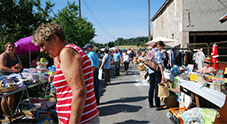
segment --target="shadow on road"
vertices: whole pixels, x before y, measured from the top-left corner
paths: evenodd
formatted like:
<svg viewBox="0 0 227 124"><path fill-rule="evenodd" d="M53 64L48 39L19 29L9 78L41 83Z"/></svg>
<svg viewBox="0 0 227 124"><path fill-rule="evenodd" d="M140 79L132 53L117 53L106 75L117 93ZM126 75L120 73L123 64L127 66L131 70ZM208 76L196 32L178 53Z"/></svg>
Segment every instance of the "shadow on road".
<svg viewBox="0 0 227 124"><path fill-rule="evenodd" d="M138 83L138 81L125 81L123 82L113 83L110 85L116 85L123 84L127 84Z"/></svg>
<svg viewBox="0 0 227 124"><path fill-rule="evenodd" d="M150 122L148 121L145 120L145 121L131 120L127 120L123 122L113 123L114 124L139 124L137 123L142 124L146 124Z"/></svg>
<svg viewBox="0 0 227 124"><path fill-rule="evenodd" d="M105 116L110 115L117 114L121 112L137 112L141 109L143 108L140 106L129 105L123 104L118 104L116 105L112 105L100 107L98 108L100 113L100 116Z"/></svg>
<svg viewBox="0 0 227 124"><path fill-rule="evenodd" d="M100 105L108 104L119 103L133 102L136 102L144 100L148 98L147 96L140 96L138 97L133 97L121 98L116 100L112 100L107 102L100 103Z"/></svg>

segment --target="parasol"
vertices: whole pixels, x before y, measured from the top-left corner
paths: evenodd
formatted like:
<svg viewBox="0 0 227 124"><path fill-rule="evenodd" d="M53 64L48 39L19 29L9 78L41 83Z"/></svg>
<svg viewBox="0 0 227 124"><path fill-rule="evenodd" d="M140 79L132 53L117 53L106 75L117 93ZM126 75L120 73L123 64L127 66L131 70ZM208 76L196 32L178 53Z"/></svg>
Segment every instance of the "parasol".
<svg viewBox="0 0 227 124"><path fill-rule="evenodd" d="M155 44L150 44L147 48L149 49L153 47L154 45Z"/></svg>
<svg viewBox="0 0 227 124"><path fill-rule="evenodd" d="M120 49L123 51L128 51L125 49Z"/></svg>
<svg viewBox="0 0 227 124"><path fill-rule="evenodd" d="M146 43L147 44L153 44L159 41L163 41L164 43L173 42L177 42L177 40L166 38L162 37L158 37Z"/></svg>
<svg viewBox="0 0 227 124"><path fill-rule="evenodd" d="M15 54L20 56L23 55L29 54L29 63L31 67L31 53L39 51L39 46L34 46L36 45L32 43L32 36L27 37L23 38L22 38L13 44L15 44Z"/></svg>

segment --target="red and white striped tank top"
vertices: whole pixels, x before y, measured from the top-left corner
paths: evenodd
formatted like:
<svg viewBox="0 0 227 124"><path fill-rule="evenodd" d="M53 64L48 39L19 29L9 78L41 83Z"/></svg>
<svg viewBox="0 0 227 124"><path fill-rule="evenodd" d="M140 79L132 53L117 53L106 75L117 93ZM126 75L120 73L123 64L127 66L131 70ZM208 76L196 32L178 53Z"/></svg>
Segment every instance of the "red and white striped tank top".
<svg viewBox="0 0 227 124"><path fill-rule="evenodd" d="M95 95L94 90L93 75L93 71L90 59L88 57L83 51L81 48L75 45L73 45L69 44L71 45L67 45L64 47L73 48L81 57L82 61L82 65L84 80L86 86L87 92L86 100L83 112L81 119L81 123L86 123L92 120L99 115L99 112L96 103ZM53 81L53 83L56 89L57 97L57 102L56 109L60 123L65 124L69 123L69 120L71 111L72 91L68 84L60 67L60 61L59 61Z"/></svg>

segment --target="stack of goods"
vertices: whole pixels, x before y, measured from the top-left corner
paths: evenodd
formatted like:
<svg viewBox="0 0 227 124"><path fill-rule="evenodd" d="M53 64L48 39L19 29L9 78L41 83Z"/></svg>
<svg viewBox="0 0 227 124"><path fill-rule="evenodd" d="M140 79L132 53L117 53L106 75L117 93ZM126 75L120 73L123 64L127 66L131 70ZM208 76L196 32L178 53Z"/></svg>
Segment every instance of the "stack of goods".
<svg viewBox="0 0 227 124"><path fill-rule="evenodd" d="M26 79L32 80L33 83L37 83L37 82L41 81L41 82L46 80L44 76L44 73L48 71L48 69L42 68L39 69L35 68L26 68L28 69L23 69L23 72L21 73L23 77L28 78Z"/></svg>
<svg viewBox="0 0 227 124"><path fill-rule="evenodd" d="M138 70L140 71L144 71L145 68L144 63L139 63L137 66Z"/></svg>
<svg viewBox="0 0 227 124"><path fill-rule="evenodd" d="M28 110L32 109L34 110L38 109L37 110L39 109L44 110L48 109L52 107L54 107L54 106L56 103L57 102L50 99L51 98L54 96L50 96L48 97L44 98L46 99L42 98L36 98L36 97L23 100L21 104L22 111L23 110ZM31 102L31 105L33 106L30 106L29 102Z"/></svg>
<svg viewBox="0 0 227 124"><path fill-rule="evenodd" d="M48 70L45 74L44 72L45 79L46 77L48 80L49 75L54 75L56 71L56 69L54 65L49 67L48 66Z"/></svg>
<svg viewBox="0 0 227 124"><path fill-rule="evenodd" d="M41 60L36 63L37 65L36 69L37 68L46 68L48 64L48 61L44 58L40 58L40 59Z"/></svg>
<svg viewBox="0 0 227 124"><path fill-rule="evenodd" d="M190 109L186 111L182 114L182 118L184 122L185 123L189 124L193 123L204 124L210 124L214 123L215 118L217 113L217 111L213 109L201 108L193 108L191 109Z"/></svg>

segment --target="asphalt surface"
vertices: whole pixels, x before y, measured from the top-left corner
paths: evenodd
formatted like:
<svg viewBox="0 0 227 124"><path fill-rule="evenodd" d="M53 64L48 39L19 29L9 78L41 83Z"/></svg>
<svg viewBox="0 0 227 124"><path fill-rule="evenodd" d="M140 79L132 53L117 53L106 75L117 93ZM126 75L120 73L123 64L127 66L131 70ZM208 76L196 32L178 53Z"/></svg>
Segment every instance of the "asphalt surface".
<svg viewBox="0 0 227 124"><path fill-rule="evenodd" d="M128 75L124 75L123 65L121 65L120 76L114 76L114 67L112 64L111 69L111 85L105 85L103 80L100 81L100 104L98 107L100 114L100 123L103 124L135 124L133 123L139 124L137 123L146 124L168 124L168 123L172 124L171 120L167 117L168 111L170 110L166 109L156 111L155 108L149 108L148 101L148 94L149 84L145 80L141 78L139 71L137 69L135 64L130 64L129 66Z"/></svg>

